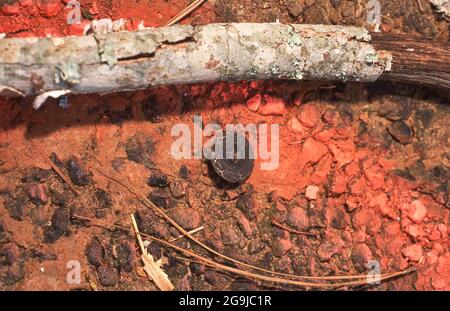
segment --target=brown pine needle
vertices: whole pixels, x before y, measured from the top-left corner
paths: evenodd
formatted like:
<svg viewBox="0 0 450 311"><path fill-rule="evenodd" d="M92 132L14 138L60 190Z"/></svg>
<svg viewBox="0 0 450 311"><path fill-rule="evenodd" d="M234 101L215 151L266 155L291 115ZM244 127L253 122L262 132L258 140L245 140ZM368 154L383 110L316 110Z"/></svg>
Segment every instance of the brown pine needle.
<svg viewBox="0 0 450 311"><path fill-rule="evenodd" d="M207 0L196 0L194 1L175 16L171 19L165 24L162 26L171 26L175 24L184 18L192 12L206 1Z"/></svg>
<svg viewBox="0 0 450 311"><path fill-rule="evenodd" d="M303 231L299 231L282 224L277 222L274 220L272 220L272 224L275 226L287 231L294 234L301 235L311 236L318 237L318 235L314 233Z"/></svg>
<svg viewBox="0 0 450 311"><path fill-rule="evenodd" d="M30 141L30 143L35 152L32 152L32 154L36 154L36 153L44 160L49 164L49 165L55 172L69 187L77 196L80 196L80 192L76 189L70 180L53 162L48 156L44 154L41 150L34 142Z"/></svg>
<svg viewBox="0 0 450 311"><path fill-rule="evenodd" d="M204 226L201 226L197 228L187 232L190 234L194 234L198 232L203 230L204 228ZM186 236L183 235L181 235L177 237L170 240L170 242L174 242Z"/></svg>
<svg viewBox="0 0 450 311"><path fill-rule="evenodd" d="M138 193L132 189L126 184L117 178L110 176L99 169L95 169L98 173L122 186L123 187L137 198L139 202L151 209L157 214L177 229L189 239L201 247L215 255L224 259L245 267L274 275L293 278L316 280L329 280L352 279L361 279L366 278L366 275L344 276L305 276L288 274L272 271L239 261L216 251L199 240L184 229L161 209L154 204L144 196ZM96 161L101 167L101 162L93 155L91 155Z"/></svg>
<svg viewBox="0 0 450 311"><path fill-rule="evenodd" d="M160 244L173 249L189 257L199 261L203 264L210 267L225 271L251 279L252 279L286 285L292 285L301 287L322 288L335 288L353 286L368 285L367 276L362 280L351 281L347 282L329 283L321 283L307 282L268 276L258 274L242 270L238 268L231 267L214 261L208 258L202 256L190 250L181 247L174 244L147 234L142 233L140 234ZM125 227L100 221L95 219L77 215L73 215L72 217L92 222L104 227L109 228L113 227L130 232L138 233L133 229L129 229ZM412 268L393 273L379 274L379 280L383 281L408 274L416 270L415 268Z"/></svg>
<svg viewBox="0 0 450 311"><path fill-rule="evenodd" d="M138 228L134 215L131 215L132 224L142 253L141 258L144 264L144 270L148 276L156 285L161 291L170 291L174 289L173 285L169 279L167 274L162 270L159 263L154 261L153 257L149 254L143 242L140 234Z"/></svg>

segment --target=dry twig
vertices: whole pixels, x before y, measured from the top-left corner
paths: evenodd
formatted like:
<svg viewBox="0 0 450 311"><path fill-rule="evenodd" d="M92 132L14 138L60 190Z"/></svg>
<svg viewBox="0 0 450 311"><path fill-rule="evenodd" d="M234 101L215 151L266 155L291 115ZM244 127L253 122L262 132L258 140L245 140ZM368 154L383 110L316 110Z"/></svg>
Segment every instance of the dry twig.
<svg viewBox="0 0 450 311"><path fill-rule="evenodd" d="M198 232L203 230L204 228L204 226L201 226L197 228L187 232L190 234L194 234ZM170 240L170 242L174 242L186 236L182 235L179 235L179 236Z"/></svg>
<svg viewBox="0 0 450 311"><path fill-rule="evenodd" d="M206 266L229 272L240 276L261 281L285 285L291 285L310 288L336 288L352 286L368 285L366 274L363 279L354 281L347 281L335 283L322 283L308 282L288 279L257 274L232 267L219 263L211 259L202 256L190 250L181 247L174 244L147 234L142 233L140 234L162 245L173 249L195 260L199 261ZM114 228L137 233L136 231L125 227L114 224L111 224L87 217L77 215L73 215L74 218L91 222L104 227ZM413 268L407 269L397 272L381 274L379 276L379 280L383 281L408 274L416 270L414 266Z"/></svg>
<svg viewBox="0 0 450 311"><path fill-rule="evenodd" d="M37 154L49 164L49 165L55 172L69 187L77 196L80 196L80 192L76 189L70 180L53 162L48 156L44 154L38 146L32 141L30 141L30 143L35 152L32 152L32 154Z"/></svg>
<svg viewBox="0 0 450 311"><path fill-rule="evenodd" d="M272 224L275 226L294 234L300 235L304 235L318 237L318 235L314 233L303 231L299 231L282 224L277 222L278 221L272 220Z"/></svg>
<svg viewBox="0 0 450 311"><path fill-rule="evenodd" d="M181 20L192 12L206 1L207 0L195 0L189 5L181 11L175 16L167 22L164 26L171 26L175 24Z"/></svg>

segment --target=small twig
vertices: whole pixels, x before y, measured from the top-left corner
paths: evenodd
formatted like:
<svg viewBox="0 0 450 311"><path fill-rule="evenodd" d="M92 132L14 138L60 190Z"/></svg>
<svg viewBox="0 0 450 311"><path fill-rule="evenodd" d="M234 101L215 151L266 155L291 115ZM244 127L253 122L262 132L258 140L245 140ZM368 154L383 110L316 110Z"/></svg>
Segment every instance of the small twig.
<svg viewBox="0 0 450 311"><path fill-rule="evenodd" d="M175 250L189 257L199 261L203 264L210 267L229 272L248 278L268 282L272 282L278 284L300 286L300 287L323 288L338 288L346 286L350 286L367 285L367 275L361 276L362 280L351 281L347 281L336 283L319 283L300 281L262 275L232 267L219 263L211 259L202 256L190 250L185 249L170 242L160 239L148 234L140 233L142 235L158 243ZM96 223L101 226L120 229L129 232L139 233L134 230L125 227L100 221L95 219L77 215L72 216L79 219ZM383 281L408 274L417 270L413 267L398 272L388 273L379 275L381 281Z"/></svg>
<svg viewBox="0 0 450 311"><path fill-rule="evenodd" d="M420 13L424 13L423 6L422 8L421 0L416 0L417 3L420 11L422 12Z"/></svg>
<svg viewBox="0 0 450 311"><path fill-rule="evenodd" d="M98 291L98 288L96 284L91 278L89 275L86 275L86 280L90 287L92 291Z"/></svg>
<svg viewBox="0 0 450 311"><path fill-rule="evenodd" d="M299 231L282 224L277 222L274 220L272 220L272 223L273 225L278 227L291 233L299 235L304 235L318 237L318 235L314 233L302 231Z"/></svg>
<svg viewBox="0 0 450 311"><path fill-rule="evenodd" d="M69 178L55 165L51 159L42 152L38 146L31 141L30 142L32 148L36 150L38 155L46 161L55 172L69 187L77 196L80 196L80 192L75 188ZM34 151L33 154L35 153Z"/></svg>
<svg viewBox="0 0 450 311"><path fill-rule="evenodd" d="M187 232L190 234L194 234L204 229L204 226L200 226L202 227L199 227L190 231ZM180 239L185 237L185 235L179 235L179 236L170 240L170 242L174 242Z"/></svg>
<svg viewBox="0 0 450 311"><path fill-rule="evenodd" d="M181 20L188 15L206 1L207 0L195 0L195 1L185 8L175 16L167 22L164 26L171 26L175 24Z"/></svg>

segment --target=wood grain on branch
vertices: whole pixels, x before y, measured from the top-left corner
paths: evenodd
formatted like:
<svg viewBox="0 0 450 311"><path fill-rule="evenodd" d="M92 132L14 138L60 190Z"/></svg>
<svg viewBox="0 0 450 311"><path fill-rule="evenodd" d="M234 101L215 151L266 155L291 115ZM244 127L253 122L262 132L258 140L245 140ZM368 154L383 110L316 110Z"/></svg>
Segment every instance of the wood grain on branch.
<svg viewBox="0 0 450 311"><path fill-rule="evenodd" d="M415 36L380 33L371 33L372 38L371 43L377 50L383 49L391 53L393 58L392 65L392 70L388 72L384 72L380 78L386 80L404 82L409 82L418 84L433 85L446 88L450 88L450 43L436 42L423 39Z"/></svg>

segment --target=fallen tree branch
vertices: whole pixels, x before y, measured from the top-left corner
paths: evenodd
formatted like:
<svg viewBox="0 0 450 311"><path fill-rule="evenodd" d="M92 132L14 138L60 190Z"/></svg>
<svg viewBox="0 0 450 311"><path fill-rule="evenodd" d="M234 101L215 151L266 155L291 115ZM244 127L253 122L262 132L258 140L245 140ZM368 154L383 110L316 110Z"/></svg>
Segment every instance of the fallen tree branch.
<svg viewBox="0 0 450 311"><path fill-rule="evenodd" d="M190 26L180 25L134 31L91 35L80 37L50 38L12 38L0 40L0 89L10 94L16 92L17 96L44 94L48 92L92 93L105 93L119 91L132 91L165 84L182 84L203 82L276 79L354 81L372 82L380 78L430 83L449 88L450 84L450 57L447 52L449 43L426 43L419 46L405 39L404 44L394 44L397 37L387 34L375 35L373 41L367 29L356 27L319 25L244 24L213 24L201 26ZM430 70L427 66L431 61L438 70L431 78L418 81L414 80L429 74Z"/></svg>

